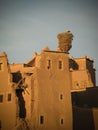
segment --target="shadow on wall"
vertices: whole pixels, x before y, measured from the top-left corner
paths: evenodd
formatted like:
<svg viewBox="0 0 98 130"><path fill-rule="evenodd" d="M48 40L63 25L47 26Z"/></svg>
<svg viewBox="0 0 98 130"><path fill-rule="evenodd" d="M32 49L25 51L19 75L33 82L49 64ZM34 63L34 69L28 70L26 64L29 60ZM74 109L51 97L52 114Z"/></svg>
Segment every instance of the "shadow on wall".
<svg viewBox="0 0 98 130"><path fill-rule="evenodd" d="M16 92L17 98L18 96L19 109L19 117L21 118L25 118L26 116L26 110L25 105L25 101L22 94L23 90L24 89L17 89Z"/></svg>
<svg viewBox="0 0 98 130"><path fill-rule="evenodd" d="M72 95L72 100L73 116L73 130L98 130L97 127L98 129L98 123L96 123L98 120L97 121L98 117L98 110L97 112L98 108L98 87L92 87L94 88L89 88L85 91L79 92L73 92Z"/></svg>
<svg viewBox="0 0 98 130"><path fill-rule="evenodd" d="M16 83L18 83L22 78L22 76L20 72L18 71L19 72L12 73L12 81Z"/></svg>
<svg viewBox="0 0 98 130"><path fill-rule="evenodd" d="M69 68L70 68L74 70L78 70L79 69L79 65L72 59L69 59Z"/></svg>
<svg viewBox="0 0 98 130"><path fill-rule="evenodd" d="M85 108L81 108L74 106L73 107L73 130L95 130L94 126L93 113L92 109L91 109L87 108L89 109Z"/></svg>
<svg viewBox="0 0 98 130"><path fill-rule="evenodd" d="M84 107L91 108L98 107L98 87L91 87L93 88L89 88L85 91L79 92L72 92L72 104L77 106L80 107Z"/></svg>

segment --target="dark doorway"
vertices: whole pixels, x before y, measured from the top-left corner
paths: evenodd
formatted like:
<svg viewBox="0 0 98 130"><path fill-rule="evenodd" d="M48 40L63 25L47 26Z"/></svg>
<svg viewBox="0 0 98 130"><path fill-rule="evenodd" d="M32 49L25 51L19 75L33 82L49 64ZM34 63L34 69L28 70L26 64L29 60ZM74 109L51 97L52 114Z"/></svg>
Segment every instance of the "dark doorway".
<svg viewBox="0 0 98 130"><path fill-rule="evenodd" d="M18 96L19 109L19 117L21 118L25 118L26 116L26 110L25 105L25 101L22 94L23 90L24 89L17 89L16 92L17 98Z"/></svg>

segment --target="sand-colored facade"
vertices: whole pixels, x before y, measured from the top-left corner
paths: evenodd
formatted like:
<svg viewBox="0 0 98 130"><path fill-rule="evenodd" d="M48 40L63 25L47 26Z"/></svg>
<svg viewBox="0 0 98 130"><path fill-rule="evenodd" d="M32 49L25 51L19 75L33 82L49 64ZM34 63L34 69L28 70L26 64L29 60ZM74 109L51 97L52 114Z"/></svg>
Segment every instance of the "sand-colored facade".
<svg viewBox="0 0 98 130"><path fill-rule="evenodd" d="M52 129L57 130L62 129L60 130L67 129L71 130L72 128L72 111L71 104L70 87L67 86L70 86L70 77L68 76L69 74L68 55L64 53L59 52L43 51L40 55L36 57L36 63L35 65L37 69L36 72L38 78L34 80L36 94L33 100L35 102L34 105L35 111L33 111L32 115L33 122L35 117L35 122L34 124L37 130L47 129L48 130ZM62 62L62 67L60 68L59 64ZM59 78L61 77L66 77L64 78ZM66 80L68 82L65 82L65 78ZM35 112L36 110L36 114ZM70 114L67 114L68 113Z"/></svg>
<svg viewBox="0 0 98 130"><path fill-rule="evenodd" d="M4 53L3 52L0 56L0 129L7 130L14 129L14 128L16 124L16 100L17 100L14 89L12 87L12 78L11 73L10 66L8 62L7 55Z"/></svg>
<svg viewBox="0 0 98 130"><path fill-rule="evenodd" d="M60 40L58 48L55 52L46 47L42 50L40 54L34 53L34 56L30 60L25 63L14 64L9 64L6 53L2 53L0 56L0 112L0 129L3 130L51 130L73 130L73 118L72 107L71 92L76 91L85 91L89 87L95 87L95 70L93 66L93 61L87 57L77 58L70 58L68 52L71 47L71 42L73 35L68 31L57 36ZM68 39L67 37L68 34Z"/></svg>
<svg viewBox="0 0 98 130"><path fill-rule="evenodd" d="M11 64L10 66L12 74L20 71L21 74L23 79L25 75L25 83L28 87L26 88L25 95L23 92L24 101L25 99L26 115L26 119L30 125L31 128L33 129L40 130L44 129L48 130L52 129L57 130L61 129L62 130L66 128L67 129L72 130L72 108L70 90L70 80L69 63L68 54L62 53L63 52L49 51L43 50L40 55L38 55L34 56L31 60L30 59L27 63L29 67L24 67L24 64L17 64L19 65ZM66 79L66 83L65 81Z"/></svg>
<svg viewBox="0 0 98 130"><path fill-rule="evenodd" d="M72 82L71 86L71 90L73 91L85 89L91 87L96 86L95 71L94 65L93 64L93 60L87 57L88 56L84 56L80 58L75 58L73 57L69 59L70 68L71 78L71 82Z"/></svg>

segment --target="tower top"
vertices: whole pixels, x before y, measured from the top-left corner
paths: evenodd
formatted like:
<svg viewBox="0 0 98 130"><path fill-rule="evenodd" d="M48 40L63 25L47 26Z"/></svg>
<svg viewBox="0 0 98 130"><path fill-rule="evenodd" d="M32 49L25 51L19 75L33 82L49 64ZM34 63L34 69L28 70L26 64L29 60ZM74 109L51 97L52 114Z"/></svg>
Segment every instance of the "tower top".
<svg viewBox="0 0 98 130"><path fill-rule="evenodd" d="M2 57L7 57L7 56L6 52L2 52L0 55Z"/></svg>
<svg viewBox="0 0 98 130"><path fill-rule="evenodd" d="M72 45L73 35L69 30L66 30L66 31L57 35L58 41L58 51L64 52L69 53L67 52L71 49Z"/></svg>

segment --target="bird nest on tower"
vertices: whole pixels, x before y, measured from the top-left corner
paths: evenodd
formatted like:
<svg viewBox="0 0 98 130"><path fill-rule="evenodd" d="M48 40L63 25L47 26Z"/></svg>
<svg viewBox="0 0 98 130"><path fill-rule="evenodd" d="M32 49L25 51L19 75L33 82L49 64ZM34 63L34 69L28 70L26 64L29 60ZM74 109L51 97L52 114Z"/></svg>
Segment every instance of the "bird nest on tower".
<svg viewBox="0 0 98 130"><path fill-rule="evenodd" d="M64 52L68 53L68 52L71 48L72 46L73 34L68 30L64 32L57 35L58 41L58 51Z"/></svg>

